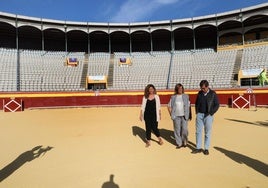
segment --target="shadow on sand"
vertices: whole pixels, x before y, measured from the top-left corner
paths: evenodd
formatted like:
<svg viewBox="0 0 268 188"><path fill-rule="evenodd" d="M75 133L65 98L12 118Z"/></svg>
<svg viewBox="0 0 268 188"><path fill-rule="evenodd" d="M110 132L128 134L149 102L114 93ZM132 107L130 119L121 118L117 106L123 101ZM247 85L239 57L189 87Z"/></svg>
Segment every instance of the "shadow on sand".
<svg viewBox="0 0 268 188"><path fill-rule="evenodd" d="M264 121L261 121L251 122L238 119L234 119L224 118L227 120L236 122L248 124L260 126L268 126L268 120Z"/></svg>
<svg viewBox="0 0 268 188"><path fill-rule="evenodd" d="M54 148L49 146L45 148L42 148L42 146L37 146L32 149L21 154L13 161L2 169L0 171L0 182L1 182L8 177L22 166L27 162L29 162L43 155L48 151Z"/></svg>
<svg viewBox="0 0 268 188"><path fill-rule="evenodd" d="M244 164L264 175L267 177L268 175L268 166L267 164L255 159L249 157L242 154L237 153L233 151L228 150L218 147L213 147L217 150L221 152L231 159L240 164Z"/></svg>
<svg viewBox="0 0 268 188"><path fill-rule="evenodd" d="M146 142L146 134L144 129L138 126L132 126L132 132L133 136L138 136L145 144ZM158 143L158 141L152 138L151 141Z"/></svg>
<svg viewBox="0 0 268 188"><path fill-rule="evenodd" d="M160 132L163 139L164 139L171 144L175 146L177 146L174 136L174 131L172 130L164 129L160 129ZM194 150L196 147L196 145L192 142L188 140L187 147L191 149L192 150Z"/></svg>
<svg viewBox="0 0 268 188"><path fill-rule="evenodd" d="M145 143L146 142L145 135L145 130L138 126L132 126L132 132L133 136L137 137L135 136L137 136Z"/></svg>
<svg viewBox="0 0 268 188"><path fill-rule="evenodd" d="M106 182L104 182L101 188L119 188L119 185L114 182L114 176L112 173L110 176L110 180Z"/></svg>
<svg viewBox="0 0 268 188"><path fill-rule="evenodd" d="M164 140L172 145L177 146L176 143L174 136L174 132L173 130L163 129L159 129L161 136L163 139ZM145 143L146 143L145 134L145 130L142 128L138 126L132 126L132 132L133 136L137 136ZM187 147L191 149L192 150L194 150L196 146L194 143L188 140L188 142ZM157 142L156 140L152 139L152 141Z"/></svg>

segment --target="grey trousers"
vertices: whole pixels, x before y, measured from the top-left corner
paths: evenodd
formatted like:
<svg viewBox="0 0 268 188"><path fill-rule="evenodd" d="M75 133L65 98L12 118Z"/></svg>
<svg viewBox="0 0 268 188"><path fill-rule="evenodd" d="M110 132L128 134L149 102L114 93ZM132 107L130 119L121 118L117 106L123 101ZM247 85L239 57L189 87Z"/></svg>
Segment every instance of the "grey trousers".
<svg viewBox="0 0 268 188"><path fill-rule="evenodd" d="M187 142L188 140L188 123L185 119L184 116L176 116L176 117L174 120L173 118L174 133L175 138L177 146L182 146L182 144Z"/></svg>

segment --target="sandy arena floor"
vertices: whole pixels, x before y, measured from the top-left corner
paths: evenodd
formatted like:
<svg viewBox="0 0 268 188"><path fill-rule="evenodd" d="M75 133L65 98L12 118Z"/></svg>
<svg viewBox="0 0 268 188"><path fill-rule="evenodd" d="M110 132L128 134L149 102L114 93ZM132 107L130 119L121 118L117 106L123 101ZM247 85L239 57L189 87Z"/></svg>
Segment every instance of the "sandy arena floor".
<svg viewBox="0 0 268 188"><path fill-rule="evenodd" d="M145 148L144 137L144 122L138 121L140 107L100 107L98 108L47 109L39 110L26 110L22 112L12 113L0 112L0 147L1 151L0 168L0 188L113 188L115 183L119 188L198 188L202 187L211 188L268 188L268 108L259 108L255 111L243 110L221 107L215 116L211 146L210 155L198 154L190 154L195 145L195 120L189 121L189 147L180 149L175 149L173 137L173 125L166 108L162 106L162 119L159 124L159 128L164 139L164 145L160 146L155 141L150 148Z"/></svg>

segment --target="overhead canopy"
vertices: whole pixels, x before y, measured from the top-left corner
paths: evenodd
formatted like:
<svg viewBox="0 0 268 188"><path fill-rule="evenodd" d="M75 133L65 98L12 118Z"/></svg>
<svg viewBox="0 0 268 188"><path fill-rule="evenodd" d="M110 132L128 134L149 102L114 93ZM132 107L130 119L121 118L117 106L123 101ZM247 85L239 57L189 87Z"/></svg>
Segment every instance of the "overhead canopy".
<svg viewBox="0 0 268 188"><path fill-rule="evenodd" d="M107 76L103 75L97 75L95 76L87 76L87 88L90 89L94 89L92 90L99 89L106 89L107 87Z"/></svg>
<svg viewBox="0 0 268 188"><path fill-rule="evenodd" d="M252 82L252 79L257 79L260 74L263 70L262 68L257 68L253 69L248 69L240 70L238 76L238 83L241 87L243 84L241 84L241 81L244 80L251 80Z"/></svg>

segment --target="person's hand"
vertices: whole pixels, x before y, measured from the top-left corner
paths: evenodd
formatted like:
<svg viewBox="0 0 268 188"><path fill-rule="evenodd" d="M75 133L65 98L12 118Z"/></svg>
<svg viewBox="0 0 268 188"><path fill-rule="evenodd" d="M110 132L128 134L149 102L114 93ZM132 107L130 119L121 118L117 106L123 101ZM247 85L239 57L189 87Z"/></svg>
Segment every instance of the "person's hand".
<svg viewBox="0 0 268 188"><path fill-rule="evenodd" d="M139 118L141 122L143 119L142 115L141 114Z"/></svg>

